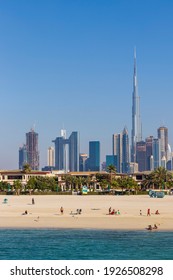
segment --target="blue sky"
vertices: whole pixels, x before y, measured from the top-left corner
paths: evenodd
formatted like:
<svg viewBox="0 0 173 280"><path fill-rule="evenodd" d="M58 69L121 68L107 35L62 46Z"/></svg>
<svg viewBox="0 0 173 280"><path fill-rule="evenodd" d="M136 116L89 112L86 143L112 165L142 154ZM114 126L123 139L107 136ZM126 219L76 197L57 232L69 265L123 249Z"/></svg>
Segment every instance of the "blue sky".
<svg viewBox="0 0 173 280"><path fill-rule="evenodd" d="M145 0L53 0L0 0L0 91L1 101L0 120L1 126L0 149L0 169L11 169L18 168L18 149L25 141L25 135L35 124L35 131L39 133L40 166L46 165L46 155L48 146L53 145L52 140L60 135L60 130L63 126L67 131L68 136L74 131L80 131L81 152L88 152L88 141L93 140L101 140L101 159L104 160L106 154L110 154L112 150L112 134L121 132L126 124L131 137L131 123L133 63L133 57L134 45L137 50L138 91L140 96L141 117L143 130L143 139L150 135L157 136L157 128L163 124L169 128L169 142L173 147L173 106L173 1Z"/></svg>

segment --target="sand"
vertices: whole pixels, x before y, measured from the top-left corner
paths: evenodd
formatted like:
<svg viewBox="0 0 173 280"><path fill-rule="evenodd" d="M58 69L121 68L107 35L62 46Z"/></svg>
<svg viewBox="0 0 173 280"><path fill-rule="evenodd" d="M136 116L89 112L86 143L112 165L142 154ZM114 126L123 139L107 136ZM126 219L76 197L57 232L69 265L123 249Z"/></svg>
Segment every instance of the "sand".
<svg viewBox="0 0 173 280"><path fill-rule="evenodd" d="M150 223L151 225L158 224L158 230L173 230L173 196L166 196L163 198L151 198L147 195L139 196L132 196L94 195L93 196L85 195L82 196L76 195L71 196L67 195L24 196L0 196L0 228L76 228L99 229L133 230L144 230ZM120 215L108 215L109 206L120 211ZM82 209L81 215L76 214L76 209ZM151 211L151 216L147 216L147 210L149 207ZM60 213L60 207L63 206L64 210L63 214ZM154 215L157 208L161 215ZM9 199L7 203L3 203L5 198ZM32 205L32 197L35 201L36 204ZM21 215L26 211L29 213L26 215ZM140 210L142 210L142 216L140 216Z"/></svg>

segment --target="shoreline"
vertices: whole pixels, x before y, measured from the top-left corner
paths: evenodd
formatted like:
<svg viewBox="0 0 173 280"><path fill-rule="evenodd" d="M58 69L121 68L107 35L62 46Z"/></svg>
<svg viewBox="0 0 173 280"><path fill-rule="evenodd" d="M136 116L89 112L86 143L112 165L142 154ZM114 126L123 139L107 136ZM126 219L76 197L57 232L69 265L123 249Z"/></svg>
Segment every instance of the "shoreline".
<svg viewBox="0 0 173 280"><path fill-rule="evenodd" d="M115 232L133 232L137 233L141 232L150 232L152 231L146 231L146 229L111 229L112 228L108 229L102 228L104 229L98 228L60 228L42 227L36 227L38 228L30 227L16 227L18 228L12 227L0 227L0 231L9 230L20 231L28 231L30 230L39 231L43 230L50 231L48 230L52 231L56 230L57 231L69 230L70 231L101 231L106 232L110 231ZM153 231L152 232L162 232L169 233L167 232L173 233L173 230L169 229L165 230L161 229Z"/></svg>
<svg viewBox="0 0 173 280"><path fill-rule="evenodd" d="M151 198L147 195L131 196L86 196L66 196L68 195L60 196L46 196L33 195L29 196L1 196L0 209L0 229L53 229L57 230L61 229L82 230L96 230L131 231L146 231L146 228L150 223L151 225L158 224L158 230L152 230L152 232L157 231L173 231L173 196L166 196L163 198ZM108 212L109 207L120 211L120 215L109 215ZM151 216L147 216L147 209L151 208ZM82 214L76 214L76 209L82 209ZM64 209L64 214L60 214L60 208L62 205ZM155 215L154 212L159 209L160 215ZM7 203L3 203L5 197L8 199ZM28 215L22 215L26 210L28 211ZM32 205L32 197L35 201L36 204ZM140 209L142 212L142 216L140 216Z"/></svg>

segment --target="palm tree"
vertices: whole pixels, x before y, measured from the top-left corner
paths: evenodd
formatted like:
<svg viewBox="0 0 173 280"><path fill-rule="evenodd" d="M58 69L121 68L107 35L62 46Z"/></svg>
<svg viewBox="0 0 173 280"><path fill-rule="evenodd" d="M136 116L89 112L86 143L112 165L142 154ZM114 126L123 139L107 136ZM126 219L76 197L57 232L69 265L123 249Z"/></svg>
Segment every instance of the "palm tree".
<svg viewBox="0 0 173 280"><path fill-rule="evenodd" d="M15 182L14 180L13 186L17 195L20 195L20 192L22 188L22 184L20 180L16 180Z"/></svg>
<svg viewBox="0 0 173 280"><path fill-rule="evenodd" d="M37 186L36 181L36 177L31 177L28 181L26 185L26 189L28 190L30 195L31 195L31 193L35 190Z"/></svg>
<svg viewBox="0 0 173 280"><path fill-rule="evenodd" d="M118 177L120 178L117 178L118 187L122 189L122 193L126 187L126 183L124 178L122 177Z"/></svg>
<svg viewBox="0 0 173 280"><path fill-rule="evenodd" d="M110 184L112 184L112 174L114 173L115 174L116 173L116 169L114 165L112 164L110 164L107 168L107 169L110 174Z"/></svg>
<svg viewBox="0 0 173 280"><path fill-rule="evenodd" d="M100 185L103 191L104 190L107 188L108 182L106 179L102 179L100 182Z"/></svg>
<svg viewBox="0 0 173 280"><path fill-rule="evenodd" d="M25 173L30 173L31 172L31 168L29 164L27 163L26 162L23 166L22 172Z"/></svg>
<svg viewBox="0 0 173 280"><path fill-rule="evenodd" d="M117 180L113 179L111 185L111 187L115 190L119 188L119 185Z"/></svg>
<svg viewBox="0 0 173 280"><path fill-rule="evenodd" d="M68 174L64 175L62 179L64 180L65 184L65 190L70 190L72 188L73 178L71 175L66 175Z"/></svg>
<svg viewBox="0 0 173 280"><path fill-rule="evenodd" d="M131 177L127 177L125 178L126 182L126 188L128 191L130 195L130 190L135 191L136 195L137 193L137 192L139 189L140 188L136 181Z"/></svg>
<svg viewBox="0 0 173 280"><path fill-rule="evenodd" d="M163 167L158 167L158 168L151 172L149 176L147 177L146 178L144 183L147 184L147 179L149 185L153 184L153 186L157 186L159 189L164 188L166 187L167 189L167 183L171 182L172 180L172 174L169 172Z"/></svg>
<svg viewBox="0 0 173 280"><path fill-rule="evenodd" d="M110 180L109 179L109 174L104 173L106 174L96 173L96 177L95 175L96 179L96 182L99 183L100 186L105 189L106 187L107 186L108 186Z"/></svg>
<svg viewBox="0 0 173 280"><path fill-rule="evenodd" d="M0 184L0 190L4 192L4 191L8 191L9 187L9 184L6 182L1 181Z"/></svg>
<svg viewBox="0 0 173 280"><path fill-rule="evenodd" d="M152 188L153 190L154 186L154 183L152 174L151 173L146 175L145 174L145 179L143 179L143 181L141 183L142 187L146 188L144 189L146 190L147 189L151 189Z"/></svg>

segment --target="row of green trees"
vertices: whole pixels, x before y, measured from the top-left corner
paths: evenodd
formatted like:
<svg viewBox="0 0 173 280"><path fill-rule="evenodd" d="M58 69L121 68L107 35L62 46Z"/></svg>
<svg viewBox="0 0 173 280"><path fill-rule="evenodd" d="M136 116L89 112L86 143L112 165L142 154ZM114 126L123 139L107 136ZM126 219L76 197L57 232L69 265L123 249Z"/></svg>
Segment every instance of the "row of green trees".
<svg viewBox="0 0 173 280"><path fill-rule="evenodd" d="M30 193L30 194L34 192L55 192L59 190L58 187L58 178L54 177L53 178L47 177L35 176L37 177L31 177L28 181L26 185L23 185L21 181L22 180L14 180L13 184L11 187L8 183L4 182L0 182L0 190L4 192L14 192L18 195L22 193Z"/></svg>
<svg viewBox="0 0 173 280"><path fill-rule="evenodd" d="M26 192L30 193L38 191L45 192L70 191L80 191L85 184L89 189L94 191L99 186L104 190L108 190L112 189L116 190L120 189L122 191L132 191L137 193L141 188L149 189L153 188L164 189L169 189L173 187L173 178L172 173L168 171L164 168L160 167L151 172L150 174L146 175L140 186L137 183L132 177L128 176L116 176L116 170L114 166L110 165L108 168L108 173L97 173L94 175L90 175L86 177L82 177L74 176L66 174L62 177L62 186L58 185L58 177L48 177L34 176L30 178L26 185L22 185L22 182L19 180L15 180L12 186L9 186L9 184L4 182L0 182L0 191L12 191L19 195L22 192L26 193Z"/></svg>
<svg viewBox="0 0 173 280"><path fill-rule="evenodd" d="M158 167L147 175L145 175L145 179L141 182L141 188L150 189L150 188L165 189L169 189L173 187L173 174L169 171L163 167ZM118 184L118 186L124 185L127 190L129 186L133 188L138 188L137 184L136 186L136 181L129 177L122 177L124 178L119 178L112 182L112 185L117 184ZM112 174L112 173L115 174L116 172L115 167L111 165L108 168L109 173Z"/></svg>

